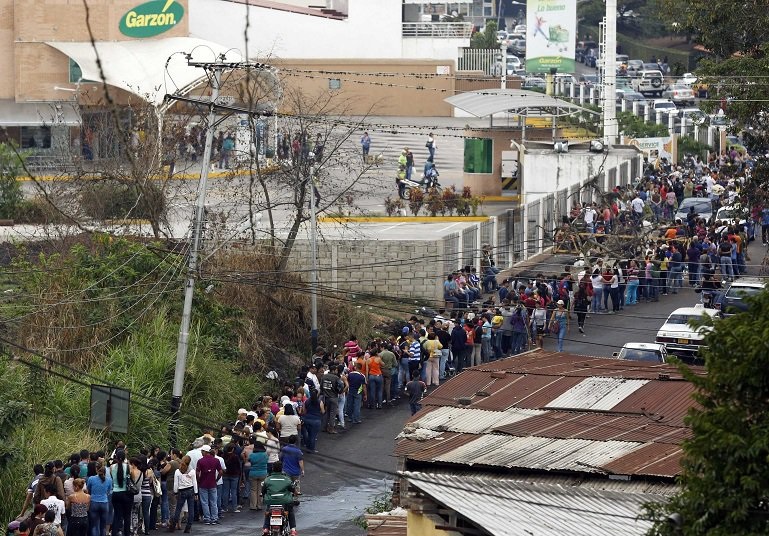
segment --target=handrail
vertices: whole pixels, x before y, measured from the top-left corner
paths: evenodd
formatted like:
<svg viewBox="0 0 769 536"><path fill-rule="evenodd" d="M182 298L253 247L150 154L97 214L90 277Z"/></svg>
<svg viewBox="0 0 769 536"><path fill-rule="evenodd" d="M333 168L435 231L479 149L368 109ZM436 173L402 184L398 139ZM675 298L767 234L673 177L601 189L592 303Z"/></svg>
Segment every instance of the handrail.
<svg viewBox="0 0 769 536"><path fill-rule="evenodd" d="M472 36L473 25L469 22L402 22L402 36L413 38L451 38L468 39Z"/></svg>

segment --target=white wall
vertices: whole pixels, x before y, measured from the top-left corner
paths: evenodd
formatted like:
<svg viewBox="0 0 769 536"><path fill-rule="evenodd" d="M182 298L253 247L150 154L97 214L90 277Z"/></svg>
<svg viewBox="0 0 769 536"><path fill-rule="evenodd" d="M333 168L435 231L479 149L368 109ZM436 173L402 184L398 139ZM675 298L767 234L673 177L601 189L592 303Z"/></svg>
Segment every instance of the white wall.
<svg viewBox="0 0 769 536"><path fill-rule="evenodd" d="M469 39L455 38L433 38L422 37L418 38L408 38L402 39L402 58L415 59L445 59L452 67L452 72L454 71L459 53L459 47L464 47L469 46Z"/></svg>
<svg viewBox="0 0 769 536"><path fill-rule="evenodd" d="M202 38L244 51L245 41L246 13L250 19L248 34L248 57L255 59L266 59L270 57L319 59L366 58L378 59L409 58L439 58L431 55L403 56L401 14L402 0L348 0L348 19L338 20L252 6L220 0L189 0L189 24L191 36ZM458 55L455 44L449 57L454 61ZM422 50L408 50L416 54Z"/></svg>
<svg viewBox="0 0 769 536"><path fill-rule="evenodd" d="M633 149L621 149L613 148L607 155L592 153L582 150L565 153L556 153L551 150L533 149L525 152L523 167L524 171L523 180L523 202L529 202L584 181L589 178L595 176L603 163L604 170L608 170L634 158L638 158L638 152Z"/></svg>

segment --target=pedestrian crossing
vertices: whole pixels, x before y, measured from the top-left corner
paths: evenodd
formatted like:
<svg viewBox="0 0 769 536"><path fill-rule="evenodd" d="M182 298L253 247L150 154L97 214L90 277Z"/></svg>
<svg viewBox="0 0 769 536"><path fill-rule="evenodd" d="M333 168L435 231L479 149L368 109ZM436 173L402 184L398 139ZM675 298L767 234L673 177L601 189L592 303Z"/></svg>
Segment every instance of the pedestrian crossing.
<svg viewBox="0 0 769 536"><path fill-rule="evenodd" d="M382 160L378 165L397 169L397 162L403 148L407 147L413 152L416 169L421 172L425 162L429 155L428 150L425 146L427 135L427 131L417 133L401 132L401 127L393 125L393 131L387 131L385 127L378 126L367 130L371 138L370 156L382 155ZM464 163L464 141L461 135L461 131L452 131L450 136L441 136L437 131L434 135L436 147L435 158L435 163L439 171L450 170L462 171ZM357 144L360 151L359 142L362 130L349 140Z"/></svg>

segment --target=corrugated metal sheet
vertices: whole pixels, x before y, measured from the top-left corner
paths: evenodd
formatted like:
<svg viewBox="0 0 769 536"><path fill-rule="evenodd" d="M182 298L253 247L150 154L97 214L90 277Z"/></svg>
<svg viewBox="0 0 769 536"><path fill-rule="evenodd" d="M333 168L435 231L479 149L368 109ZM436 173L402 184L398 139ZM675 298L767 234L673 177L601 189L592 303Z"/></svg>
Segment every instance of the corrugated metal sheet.
<svg viewBox="0 0 769 536"><path fill-rule="evenodd" d="M639 389L612 408L613 412L636 412L642 410L645 414L674 426L683 426L685 417L689 409L696 406L692 396L695 391L694 385L688 382L678 381L654 381Z"/></svg>
<svg viewBox="0 0 769 536"><path fill-rule="evenodd" d="M543 408L546 404L582 381L581 377L571 378L572 377L528 374L523 375L511 374L511 380L508 386L489 397L473 400L473 407L488 409L501 410L513 406L524 408L537 409Z"/></svg>
<svg viewBox="0 0 769 536"><path fill-rule="evenodd" d="M487 434L434 458L435 461L459 464L525 468L530 469L575 471L586 472L603 472L601 467L643 446L639 443L612 441L603 442L577 439L561 439L537 437L515 437Z"/></svg>
<svg viewBox="0 0 769 536"><path fill-rule="evenodd" d="M606 413L577 413L557 411L551 411L529 419L494 428L493 431L519 436L529 435L562 438L576 438L600 441L615 440L634 442L656 442L678 444L690 436L690 429L656 422L644 416L629 416Z"/></svg>
<svg viewBox="0 0 769 536"><path fill-rule="evenodd" d="M667 476L678 476L681 472L680 461L683 454L680 445L660 444L648 444L634 452L610 463L603 467L612 473L628 475Z"/></svg>
<svg viewBox="0 0 769 536"><path fill-rule="evenodd" d="M423 405L445 405L450 404L461 398L474 396L476 392L484 390L493 380L488 372L473 370L465 370L449 381L440 386L423 399Z"/></svg>
<svg viewBox="0 0 769 536"><path fill-rule="evenodd" d="M591 377L585 379L578 384L550 402L544 407L571 409L609 410L648 382L650 380L630 380L622 378Z"/></svg>
<svg viewBox="0 0 769 536"><path fill-rule="evenodd" d="M661 373L673 380L682 380L683 376L675 364L659 364L603 358L545 351L539 350L492 362L473 368L479 371L504 371L522 373L531 373L555 375L577 375L585 377L591 376L620 377L640 379L657 379ZM697 375L705 375L707 370L703 367L691 366L690 371Z"/></svg>
<svg viewBox="0 0 769 536"><path fill-rule="evenodd" d="M419 442L408 439L402 439L396 445L395 454L400 455L398 453L404 451L410 451L406 458L416 461L434 461L438 457L454 450L475 440L478 436L467 434L455 434L444 432L439 438L433 439L427 441ZM418 449L414 444L421 446Z"/></svg>
<svg viewBox="0 0 769 536"><path fill-rule="evenodd" d="M485 531L496 536L518 536L522 534L530 534L538 536L562 536L567 534L573 536L642 536L651 527L651 523L639 518L644 502L665 500L663 496L568 488L556 485L534 484L504 479L477 477L457 477L419 473L405 473L410 485L424 493L436 502L456 512Z"/></svg>
<svg viewBox="0 0 769 536"><path fill-rule="evenodd" d="M479 409L448 406L444 406L436 409L411 423L412 425L433 430L480 434L487 432L498 426L514 423L545 412L538 410L512 408L503 412L483 410Z"/></svg>

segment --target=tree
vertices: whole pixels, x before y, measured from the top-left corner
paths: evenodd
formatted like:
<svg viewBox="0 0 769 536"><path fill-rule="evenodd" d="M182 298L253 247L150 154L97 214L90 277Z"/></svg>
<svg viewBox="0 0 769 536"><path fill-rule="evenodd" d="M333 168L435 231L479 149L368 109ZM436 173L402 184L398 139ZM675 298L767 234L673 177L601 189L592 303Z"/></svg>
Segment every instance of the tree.
<svg viewBox="0 0 769 536"><path fill-rule="evenodd" d="M746 299L749 304L748 311L725 319L707 320L712 329L706 340L708 347L704 354L708 371L707 375L695 375L682 366L683 371L697 389L694 398L699 406L690 410L687 419L693 436L683 444L684 456L682 464L681 491L666 504L648 504L647 511L655 521L651 535L716 536L733 536L769 534L769 392L769 356L766 339L769 332L769 292L763 291L755 297ZM675 526L666 520L673 512L681 515L682 527Z"/></svg>
<svg viewBox="0 0 769 536"><path fill-rule="evenodd" d="M5 219L13 219L16 215L19 208L23 200L21 187L17 180L23 171L25 156L15 148L3 142L0 146L0 218Z"/></svg>
<svg viewBox="0 0 769 536"><path fill-rule="evenodd" d="M495 49L499 47L497 36L498 27L496 21L488 21L483 31L474 33L471 39L471 48L480 49Z"/></svg>

